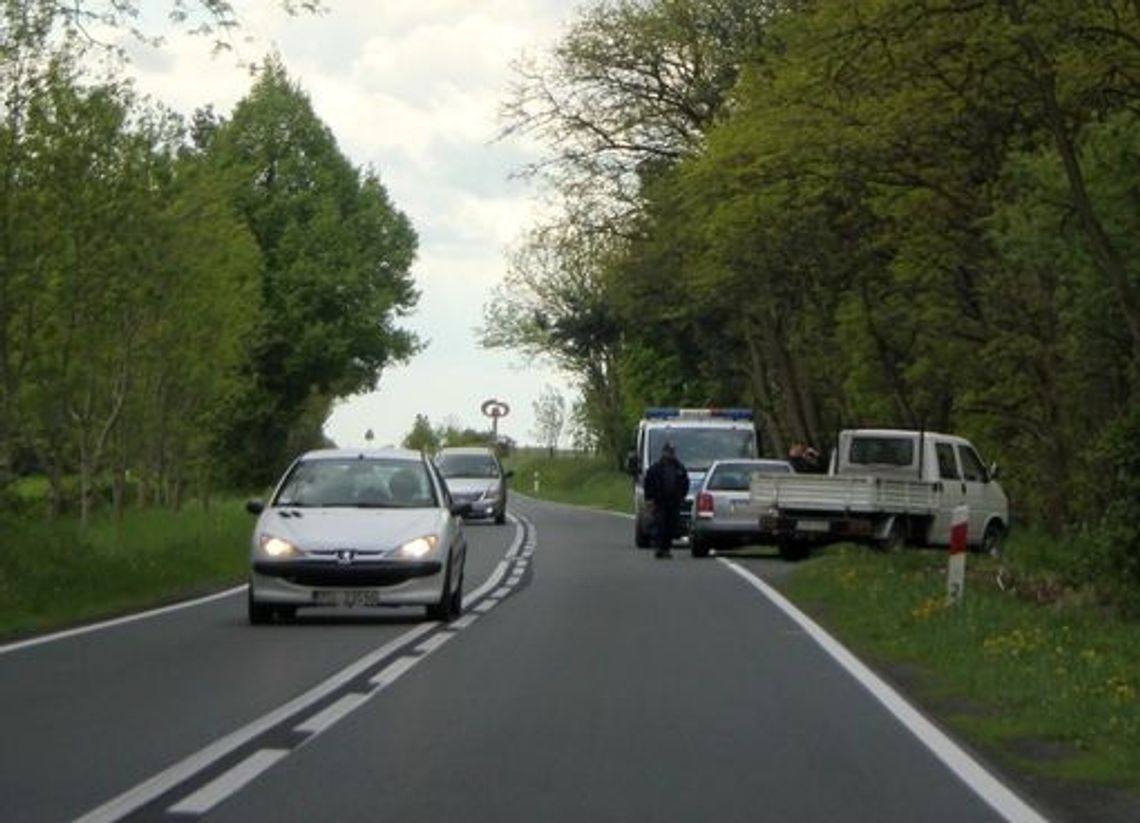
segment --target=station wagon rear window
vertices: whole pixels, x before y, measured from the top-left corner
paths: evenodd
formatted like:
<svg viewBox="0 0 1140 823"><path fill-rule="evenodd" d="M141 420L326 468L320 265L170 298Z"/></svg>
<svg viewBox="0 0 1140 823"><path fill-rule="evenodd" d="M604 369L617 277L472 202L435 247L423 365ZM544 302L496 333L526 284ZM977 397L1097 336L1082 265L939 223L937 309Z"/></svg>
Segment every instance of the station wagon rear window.
<svg viewBox="0 0 1140 823"><path fill-rule="evenodd" d="M853 440L850 447L849 460L851 464L899 466L903 467L913 465L914 459L914 441L908 438L888 437L858 437Z"/></svg>

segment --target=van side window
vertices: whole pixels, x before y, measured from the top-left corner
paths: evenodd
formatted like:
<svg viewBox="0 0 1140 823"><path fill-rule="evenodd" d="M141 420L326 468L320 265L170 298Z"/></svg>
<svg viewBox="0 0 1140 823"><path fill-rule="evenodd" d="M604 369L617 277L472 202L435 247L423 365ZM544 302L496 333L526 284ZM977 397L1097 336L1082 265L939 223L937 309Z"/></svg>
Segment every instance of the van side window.
<svg viewBox="0 0 1140 823"><path fill-rule="evenodd" d="M958 450L964 477L968 481L984 482L987 478L987 472L982 462L973 449L963 445L959 445Z"/></svg>
<svg viewBox="0 0 1140 823"><path fill-rule="evenodd" d="M936 443L936 451L939 469L939 474L941 479L960 479L957 464L952 446L947 443Z"/></svg>

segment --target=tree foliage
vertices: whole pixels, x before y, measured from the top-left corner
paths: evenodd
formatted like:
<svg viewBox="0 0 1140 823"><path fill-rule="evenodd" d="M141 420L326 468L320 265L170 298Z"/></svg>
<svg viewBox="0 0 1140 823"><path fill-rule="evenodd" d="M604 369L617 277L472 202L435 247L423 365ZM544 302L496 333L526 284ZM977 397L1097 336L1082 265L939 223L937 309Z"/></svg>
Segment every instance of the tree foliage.
<svg viewBox="0 0 1140 823"><path fill-rule="evenodd" d="M517 332L499 342L558 360L566 355L564 340L549 330L577 328L603 304L616 357L606 379L628 424L646 404L665 403L752 405L769 450L779 454L790 440L826 446L838 425L874 424L949 429L968 435L1004 466L1018 517L1059 530L1098 520L1123 494L1103 469L1105 442L1119 442L1140 396L1137 297L1140 293L1137 107L1140 88L1140 8L1128 0L1005 0L989 3L943 0L758 4L748 40L727 31L702 42L703 66L732 66L709 117L686 118L674 108L681 97L657 94L663 108L632 104L647 86L616 81L629 76L630 54L676 54L677 30L646 23L700 12L706 4L675 0L590 5L555 49L540 84L534 71L521 76L537 94L513 98L546 116L514 119L545 141L565 215L622 213L619 237L604 256L582 258L582 243L563 244L532 234L528 254L547 272L573 270L582 286L571 306L558 289L514 288L501 325ZM630 121L609 117L624 98ZM583 54L606 65L584 72Z"/></svg>
<svg viewBox="0 0 1140 823"><path fill-rule="evenodd" d="M409 272L417 241L409 220L393 206L374 172L355 169L339 150L329 129L316 117L307 98L276 60L268 60L249 95L239 103L230 119L213 129L203 156L214 174L229 187L230 197L258 243L262 260L261 300L264 311L244 368L249 380L231 400L222 440L235 478L251 480L273 475L291 455L317 437L334 398L374 389L384 366L405 360L419 348L418 340L394 324L419 299Z"/></svg>
<svg viewBox="0 0 1140 823"><path fill-rule="evenodd" d="M253 90L228 120L204 111L189 126L171 112L139 100L125 83L86 83L77 66L84 46L53 32L59 8L46 3L6 4L0 81L8 104L0 131L0 413L0 492L15 472L43 472L51 487L53 512L74 505L84 518L98 501L179 504L188 493L204 496L221 484L262 482L299 448L325 443L320 430L334 399L374 387L382 369L411 355L419 343L397 323L418 299L409 273L416 237L372 170L353 168L279 63L269 60Z"/></svg>

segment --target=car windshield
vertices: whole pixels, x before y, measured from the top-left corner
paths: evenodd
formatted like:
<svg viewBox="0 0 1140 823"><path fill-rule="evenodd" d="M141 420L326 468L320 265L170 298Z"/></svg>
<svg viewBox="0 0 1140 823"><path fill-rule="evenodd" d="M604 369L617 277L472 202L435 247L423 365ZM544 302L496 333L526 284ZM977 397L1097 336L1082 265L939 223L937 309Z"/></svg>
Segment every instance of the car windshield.
<svg viewBox="0 0 1140 823"><path fill-rule="evenodd" d="M274 502L275 506L308 507L412 508L436 507L438 503L426 466L421 462L403 459L369 459L347 458L310 460L295 465L282 486Z"/></svg>
<svg viewBox="0 0 1140 823"><path fill-rule="evenodd" d="M783 473L792 473L792 466L783 462L773 461L764 463L736 463L720 464L710 476L707 482L707 488L711 491L748 491L751 486L752 478L756 475Z"/></svg>
<svg viewBox="0 0 1140 823"><path fill-rule="evenodd" d="M475 454L441 453L437 457L435 462L441 473L446 478L494 478L500 476L497 461L489 454Z"/></svg>
<svg viewBox="0 0 1140 823"><path fill-rule="evenodd" d="M673 443L678 458L689 471L706 471L713 462L723 459L757 457L755 433L747 429L668 427L649 430L648 442L649 454L654 461L660 455L662 447L667 440Z"/></svg>

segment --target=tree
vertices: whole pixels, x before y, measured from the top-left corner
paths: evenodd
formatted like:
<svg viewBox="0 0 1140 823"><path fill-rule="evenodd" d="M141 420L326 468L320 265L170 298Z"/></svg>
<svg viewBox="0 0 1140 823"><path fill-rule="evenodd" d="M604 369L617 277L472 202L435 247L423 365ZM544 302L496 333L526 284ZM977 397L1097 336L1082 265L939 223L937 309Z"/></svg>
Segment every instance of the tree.
<svg viewBox="0 0 1140 823"><path fill-rule="evenodd" d="M596 0L582 10L544 62L528 58L514 63L516 79L503 110L504 135L524 135L536 138L551 148L551 156L527 168L527 174L542 174L562 194L578 223L597 225L627 215L638 199L642 176L696 152L706 130L715 121L741 64L763 42L766 26L782 3L771 0Z"/></svg>
<svg viewBox="0 0 1140 823"><path fill-rule="evenodd" d="M404 448L433 453L440 448L440 434L433 429L427 415L417 414L412 430L407 434L402 442Z"/></svg>
<svg viewBox="0 0 1140 823"><path fill-rule="evenodd" d="M554 457L566 417L566 405L563 396L551 386L546 385L539 397L532 405L536 422L536 428L534 435L538 438L539 442L547 448L549 456Z"/></svg>
<svg viewBox="0 0 1140 823"><path fill-rule="evenodd" d="M383 367L406 360L420 347L418 339L395 325L396 319L411 310L418 298L409 271L416 249L416 236L407 218L393 206L374 171L355 169L339 150L330 131L315 115L307 97L288 77L277 59L267 59L250 94L237 105L230 120L214 128L204 155L230 189L232 200L257 242L263 258L261 298L265 312L245 365L249 383L231 399L221 441L235 479L253 481L272 476L291 455L317 437L333 399L374 389Z"/></svg>
<svg viewBox="0 0 1140 823"><path fill-rule="evenodd" d="M55 0L4 0L9 8L34 7L44 15L51 29L60 28L63 36L73 39L81 45L94 45L123 56L123 50L102 39L106 30L125 30L139 40L156 45L162 42L162 35L141 25L142 4L136 0L70 0L66 3ZM231 48L230 36L242 27L240 17L231 0L168 0L166 20L195 34L214 38L216 50L227 50ZM279 0L278 6L289 15L321 13L325 8L321 0Z"/></svg>
<svg viewBox="0 0 1140 823"><path fill-rule="evenodd" d="M622 343L621 331L604 287L603 272L615 250L616 241L570 228L538 230L512 259L506 279L494 291L492 302L484 307L484 322L479 332L481 345L487 348L513 348L532 358L545 358L580 379L584 399L595 412L601 439L608 454L619 464L627 440L618 364Z"/></svg>

